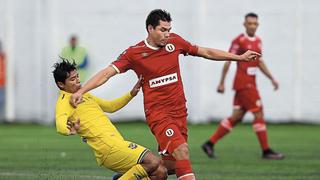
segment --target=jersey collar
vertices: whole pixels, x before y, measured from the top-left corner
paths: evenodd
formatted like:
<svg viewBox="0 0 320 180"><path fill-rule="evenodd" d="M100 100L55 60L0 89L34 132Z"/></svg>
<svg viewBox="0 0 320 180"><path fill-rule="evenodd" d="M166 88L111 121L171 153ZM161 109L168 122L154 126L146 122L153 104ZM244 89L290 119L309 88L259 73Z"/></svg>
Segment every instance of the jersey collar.
<svg viewBox="0 0 320 180"><path fill-rule="evenodd" d="M256 39L256 35L252 37L251 37L245 32L244 31L244 35L247 39L251 41L255 41Z"/></svg>
<svg viewBox="0 0 320 180"><path fill-rule="evenodd" d="M150 45L147 41L147 39L145 39L144 42L147 47L153 50L158 50L159 48L160 47L155 47Z"/></svg>

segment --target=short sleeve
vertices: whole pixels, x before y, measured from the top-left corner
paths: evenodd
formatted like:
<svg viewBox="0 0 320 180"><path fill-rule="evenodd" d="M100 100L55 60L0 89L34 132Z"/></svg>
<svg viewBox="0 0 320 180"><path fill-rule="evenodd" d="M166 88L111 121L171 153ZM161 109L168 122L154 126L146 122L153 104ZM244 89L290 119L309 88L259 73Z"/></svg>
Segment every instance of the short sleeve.
<svg viewBox="0 0 320 180"><path fill-rule="evenodd" d="M184 39L178 35L174 34L172 35L175 36L176 41L181 45L182 53L182 54L186 55L190 55L195 56L197 54L198 50L198 46L196 45L194 45Z"/></svg>
<svg viewBox="0 0 320 180"><path fill-rule="evenodd" d="M131 70L131 64L130 60L128 56L128 50L126 50L120 54L116 61L112 62L112 64L111 64L113 68L118 72L116 73L123 73L129 70L130 68Z"/></svg>
<svg viewBox="0 0 320 180"><path fill-rule="evenodd" d="M234 39L231 44L230 49L229 47L229 52L233 54L239 54L240 45L238 39Z"/></svg>

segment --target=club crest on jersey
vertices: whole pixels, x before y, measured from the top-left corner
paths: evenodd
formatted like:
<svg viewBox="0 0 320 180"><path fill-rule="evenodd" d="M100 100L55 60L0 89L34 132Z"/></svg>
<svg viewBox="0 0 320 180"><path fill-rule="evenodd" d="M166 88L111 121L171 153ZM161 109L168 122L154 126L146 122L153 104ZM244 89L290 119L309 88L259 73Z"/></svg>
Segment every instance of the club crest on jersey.
<svg viewBox="0 0 320 180"><path fill-rule="evenodd" d="M178 81L178 78L177 73L172 73L174 74L171 74L163 76L149 80L149 84L150 88L153 88L169 84L173 83Z"/></svg>
<svg viewBox="0 0 320 180"><path fill-rule="evenodd" d="M128 147L128 148L135 149L137 148L137 144L133 143L130 143Z"/></svg>
<svg viewBox="0 0 320 180"><path fill-rule="evenodd" d="M174 131L171 129L167 129L165 133L167 137L170 137L174 135Z"/></svg>
<svg viewBox="0 0 320 180"><path fill-rule="evenodd" d="M165 49L167 52L173 52L175 50L175 46L172 44L166 44Z"/></svg>

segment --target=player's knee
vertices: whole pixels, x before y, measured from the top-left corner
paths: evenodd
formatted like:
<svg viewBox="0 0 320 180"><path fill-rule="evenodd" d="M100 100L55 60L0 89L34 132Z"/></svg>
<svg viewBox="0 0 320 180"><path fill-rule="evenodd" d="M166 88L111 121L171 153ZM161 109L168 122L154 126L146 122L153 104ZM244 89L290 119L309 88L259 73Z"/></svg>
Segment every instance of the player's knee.
<svg viewBox="0 0 320 180"><path fill-rule="evenodd" d="M171 175L176 174L175 171L175 163L177 162L169 160L164 160L163 163L161 163L166 169L168 175Z"/></svg>
<svg viewBox="0 0 320 180"><path fill-rule="evenodd" d="M166 168L162 165L161 164L155 172L154 171L154 176L157 177L158 180L164 180L168 178L168 173Z"/></svg>
<svg viewBox="0 0 320 180"><path fill-rule="evenodd" d="M263 111L261 110L259 111L254 113L255 119L259 119L263 118Z"/></svg>
<svg viewBox="0 0 320 180"><path fill-rule="evenodd" d="M144 167L147 173L150 174L157 170L159 168L160 164L160 159L151 153L148 153L144 159L142 163L142 164Z"/></svg>
<svg viewBox="0 0 320 180"><path fill-rule="evenodd" d="M189 159L189 151L188 146L185 142L184 144L182 144L175 149L173 153L174 158L177 160Z"/></svg>

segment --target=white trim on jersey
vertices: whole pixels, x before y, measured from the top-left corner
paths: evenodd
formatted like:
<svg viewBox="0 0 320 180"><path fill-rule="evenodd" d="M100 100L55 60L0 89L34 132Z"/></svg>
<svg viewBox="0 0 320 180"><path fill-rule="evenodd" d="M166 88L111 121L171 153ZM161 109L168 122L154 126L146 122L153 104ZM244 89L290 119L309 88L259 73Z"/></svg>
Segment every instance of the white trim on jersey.
<svg viewBox="0 0 320 180"><path fill-rule="evenodd" d="M146 38L144 41L144 42L147 47L153 50L158 50L159 48L160 47L155 47L150 45L150 43L149 45Z"/></svg>
<svg viewBox="0 0 320 180"><path fill-rule="evenodd" d="M251 37L245 32L244 31L244 36L251 41L255 41L257 39L255 34L253 37Z"/></svg>
<svg viewBox="0 0 320 180"><path fill-rule="evenodd" d="M120 70L113 64L110 65L115 69L118 74L120 74Z"/></svg>

